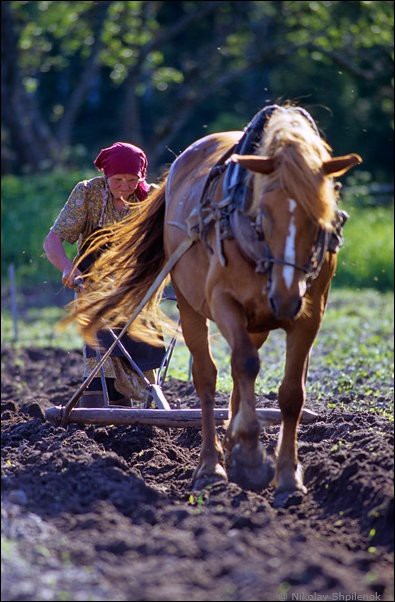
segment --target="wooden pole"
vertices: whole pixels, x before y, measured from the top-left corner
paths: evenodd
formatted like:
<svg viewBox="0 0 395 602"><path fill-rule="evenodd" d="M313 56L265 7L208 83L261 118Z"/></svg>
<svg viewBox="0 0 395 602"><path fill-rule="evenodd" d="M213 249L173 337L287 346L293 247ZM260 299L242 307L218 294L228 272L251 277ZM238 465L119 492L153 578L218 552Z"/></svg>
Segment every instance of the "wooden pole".
<svg viewBox="0 0 395 602"><path fill-rule="evenodd" d="M81 424L112 425L134 425L138 424L162 427L187 428L201 428L201 411L197 409L173 410L141 409L133 409L117 407L110 408L80 408L71 410L67 418L67 422ZM279 409L274 408L256 409L258 418L263 425L281 424L281 413ZM46 410L45 416L48 421L56 426L63 424L63 407L55 406ZM214 413L216 424L221 425L225 423L228 418L228 408L215 408ZM308 424L318 420L318 415L310 410L303 410L300 423Z"/></svg>

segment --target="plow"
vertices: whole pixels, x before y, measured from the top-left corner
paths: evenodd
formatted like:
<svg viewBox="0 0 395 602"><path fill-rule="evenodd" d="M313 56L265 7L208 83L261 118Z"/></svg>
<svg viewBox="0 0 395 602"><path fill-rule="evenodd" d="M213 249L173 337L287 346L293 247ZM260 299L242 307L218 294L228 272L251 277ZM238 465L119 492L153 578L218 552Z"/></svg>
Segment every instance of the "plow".
<svg viewBox="0 0 395 602"><path fill-rule="evenodd" d="M172 409L163 392L162 387L172 355L176 341L177 335L171 341L156 376L156 382L151 384L123 346L120 340L179 259L192 245L197 240L191 237L182 243L169 259L119 334L117 335L106 325L107 329L113 338L113 342L102 356L98 348L96 352L97 364L79 388L64 406L55 406L47 409L45 413L46 420L55 426L65 426L70 423L92 425L148 425L166 428L201 428L202 420L200 409ZM105 385L103 365L117 344L132 367L145 382L148 395L148 401L150 405L156 407L136 408L127 408L109 404L108 396ZM93 379L100 372L102 378L104 403L105 407L95 408L76 408L78 401ZM256 413L261 425L281 424L281 413L279 409L273 408L257 408ZM214 408L214 415L216 426L224 425L229 420L229 413L227 408ZM315 412L305 409L301 415L300 422L307 425L317 420L318 416Z"/></svg>

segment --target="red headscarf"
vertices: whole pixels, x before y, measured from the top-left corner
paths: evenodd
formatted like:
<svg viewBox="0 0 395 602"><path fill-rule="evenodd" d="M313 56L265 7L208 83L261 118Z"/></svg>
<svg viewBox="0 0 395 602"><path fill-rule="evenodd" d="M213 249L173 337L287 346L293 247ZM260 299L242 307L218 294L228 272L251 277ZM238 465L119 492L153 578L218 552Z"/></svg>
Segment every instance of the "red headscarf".
<svg viewBox="0 0 395 602"><path fill-rule="evenodd" d="M99 169L103 171L106 177L110 177L117 174L130 174L138 176L141 180L136 189L136 194L139 200L144 200L147 196L150 188L146 181L147 168L148 162L145 153L138 147L128 143L120 142L116 142L112 146L102 149L93 164Z"/></svg>

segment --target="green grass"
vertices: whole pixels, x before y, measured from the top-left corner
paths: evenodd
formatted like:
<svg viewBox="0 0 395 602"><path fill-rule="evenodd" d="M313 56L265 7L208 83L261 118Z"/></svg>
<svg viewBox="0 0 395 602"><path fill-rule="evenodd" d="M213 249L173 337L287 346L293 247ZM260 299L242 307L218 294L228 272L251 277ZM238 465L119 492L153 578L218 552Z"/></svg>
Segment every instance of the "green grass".
<svg viewBox="0 0 395 602"><path fill-rule="evenodd" d="M43 347L59 347L70 350L71 349L82 348L82 340L75 328L71 327L63 331L59 330L59 322L65 314L64 309L57 307L46 307L42 308L32 308L24 312L23 318L17 321L17 334L18 338L16 346L24 347L28 346ZM1 337L2 343L13 343L14 333L14 328L10 312L6 310L2 312L1 323L2 334Z"/></svg>
<svg viewBox="0 0 395 602"><path fill-rule="evenodd" d="M393 305L393 294L380 295L374 290L366 291L340 290L332 292L330 303L312 353L309 375L309 393L315 395L318 400L326 400L329 391L337 407L353 408L362 403L365 410L376 411L392 417L394 372Z"/></svg>
<svg viewBox="0 0 395 602"><path fill-rule="evenodd" d="M329 304L322 326L314 345L310 360L308 387L309 399L327 407L340 407L351 410L357 408L381 413L389 418L392 413L393 393L393 296L372 290L358 291L340 289L331 291ZM63 310L59 308L30 309L19 325L19 340L16 346L58 346L66 349L81 348L82 342L73 326L62 333L57 331L56 324L63 315ZM285 344L285 334L281 331L273 331L260 351L261 368L257 381L257 393L265 395L275 395L283 375ZM210 329L210 338L214 359L218 369L217 390L230 393L231 387L229 347L212 323ZM180 340L175 348L168 376L187 381L189 365L189 352ZM4 311L2 317L2 342L11 343L13 332L9 312ZM167 305L166 311L176 317L175 303Z"/></svg>
<svg viewBox="0 0 395 602"><path fill-rule="evenodd" d="M344 228L344 245L339 252L337 273L333 283L334 287L346 287L351 288L355 287L374 288L382 291L393 290L394 284L394 232L393 211L391 207L369 208L358 208L354 205L349 208L350 217Z"/></svg>
<svg viewBox="0 0 395 602"><path fill-rule="evenodd" d="M1 206L2 228L2 254L1 263L3 276L7 273L8 267L12 262L15 266L19 284L38 284L47 281L59 281L59 273L46 259L42 246L45 237L72 190L78 181L95 176L94 171L80 172L66 172L59 170L49 174L44 174L24 176L4 176L1 183L2 201ZM74 245L67 248L69 257L74 257L76 249Z"/></svg>

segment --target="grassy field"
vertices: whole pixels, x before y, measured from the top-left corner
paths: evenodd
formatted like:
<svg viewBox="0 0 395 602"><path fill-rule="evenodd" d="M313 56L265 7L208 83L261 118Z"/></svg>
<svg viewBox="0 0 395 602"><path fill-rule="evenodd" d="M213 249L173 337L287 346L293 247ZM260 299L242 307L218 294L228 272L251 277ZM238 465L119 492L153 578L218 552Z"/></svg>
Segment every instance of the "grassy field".
<svg viewBox="0 0 395 602"><path fill-rule="evenodd" d="M329 306L311 355L308 385L309 399L326 407L347 407L379 412L390 417L392 413L393 393L393 297L390 293L382 294L372 290L359 291L339 289L332 291ZM55 326L63 314L63 309L56 307L28 309L18 326L18 346L55 346L70 349L80 348L83 343L73 327L60 333ZM274 330L261 350L261 368L257 383L257 392L270 397L275 395L283 373L285 341L285 334ZM213 353L218 369L218 389L228 393L231 389L228 346L213 324L211 330L211 342ZM178 341L169 369L169 377L187 380L189 368L189 353L182 341ZM13 330L10 314L6 309L2 315L2 343L12 344ZM175 307L172 303L166 311L174 314Z"/></svg>

